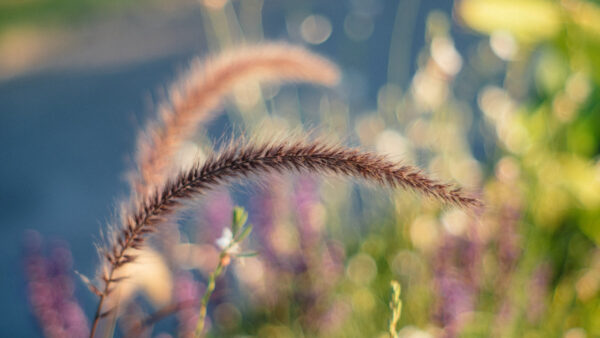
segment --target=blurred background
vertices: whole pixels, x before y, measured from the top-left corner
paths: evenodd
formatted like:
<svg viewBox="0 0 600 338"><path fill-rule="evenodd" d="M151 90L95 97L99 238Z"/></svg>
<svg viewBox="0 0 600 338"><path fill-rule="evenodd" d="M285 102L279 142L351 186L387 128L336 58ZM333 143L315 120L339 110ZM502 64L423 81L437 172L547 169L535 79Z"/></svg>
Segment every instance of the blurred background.
<svg viewBox="0 0 600 338"><path fill-rule="evenodd" d="M250 133L258 127L318 129L351 145L364 147L424 168L435 177L454 182L480 195L487 205L484 212L475 216L404 191L383 191L342 180L286 176L267 186L238 186L206 195L148 254L148 270L120 303L127 313L118 320L115 336L125 336L130 322L177 302L198 302L219 254L214 242L230 224L233 205L245 206L255 230L243 246L258 253L256 257L236 259L220 279L209 305L207 336L310 337L387 337L391 280L401 283L402 310L398 328L400 337L600 337L600 92L600 1L474 0L454 1L383 0L319 1L227 0L178 1L4 0L0 3L0 257L3 277L0 331L5 336L86 336L97 300L73 272L94 276L99 263L94 245L103 227L115 219L115 206L128 194L125 173L132 166L137 132L154 114L170 83L186 70L189 60L244 43L277 40L302 45L335 61L344 73L340 85L332 89L304 85L262 86L253 83L236 90L224 106L225 113L199 133L194 146L207 153L222 134L241 129ZM197 308L190 306L159 321L144 334L165 337L185 335L195 324Z"/></svg>

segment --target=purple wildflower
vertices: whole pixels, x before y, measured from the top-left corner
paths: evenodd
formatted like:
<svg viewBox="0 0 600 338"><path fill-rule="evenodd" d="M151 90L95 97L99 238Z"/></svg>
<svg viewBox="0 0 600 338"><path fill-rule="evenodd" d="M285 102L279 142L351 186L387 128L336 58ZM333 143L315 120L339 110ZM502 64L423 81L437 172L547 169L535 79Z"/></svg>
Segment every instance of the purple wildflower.
<svg viewBox="0 0 600 338"><path fill-rule="evenodd" d="M51 245L49 256L44 255L42 236L37 232L30 230L25 234L25 254L24 261L27 286L27 292L32 312L45 336L50 337L86 337L89 332L88 323L83 311L74 296L74 283L72 271L72 256L70 250L64 242L56 242Z"/></svg>

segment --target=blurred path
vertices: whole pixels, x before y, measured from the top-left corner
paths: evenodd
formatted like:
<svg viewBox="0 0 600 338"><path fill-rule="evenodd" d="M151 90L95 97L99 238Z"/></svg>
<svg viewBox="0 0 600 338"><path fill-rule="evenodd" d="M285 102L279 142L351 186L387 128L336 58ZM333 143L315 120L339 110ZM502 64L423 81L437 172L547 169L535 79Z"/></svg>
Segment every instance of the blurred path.
<svg viewBox="0 0 600 338"><path fill-rule="evenodd" d="M137 6L124 12L113 13L109 16L99 16L87 22L75 25L55 26L14 26L0 32L0 81L41 71L89 70L108 67L112 68L137 63L181 53L198 47L202 36L199 5L183 4L176 2L169 9Z"/></svg>
<svg viewBox="0 0 600 338"><path fill-rule="evenodd" d="M24 230L32 227L48 238L62 238L70 244L74 254L74 267L92 276L97 263L93 242L98 239L98 228L113 214L110 200L115 202L125 193L122 175L130 162L126 156L133 151L136 130L160 97L161 89L183 70L193 55L202 54L200 10L188 7L166 13L153 11L121 14L107 20L99 20L79 29L38 31L28 30L5 32L0 47L0 116L0 270L0 289L4 290L0 307L0 332L7 337L36 336L39 332L28 315L22 268L21 253ZM79 283L75 287L87 313L91 313L94 299ZM11 45L6 45L7 34L17 34L9 38Z"/></svg>

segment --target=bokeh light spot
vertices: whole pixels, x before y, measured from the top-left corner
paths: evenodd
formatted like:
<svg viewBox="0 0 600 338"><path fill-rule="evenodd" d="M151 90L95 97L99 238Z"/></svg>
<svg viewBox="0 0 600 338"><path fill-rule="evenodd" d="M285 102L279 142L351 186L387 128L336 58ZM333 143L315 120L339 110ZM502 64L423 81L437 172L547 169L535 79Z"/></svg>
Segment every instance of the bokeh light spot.
<svg viewBox="0 0 600 338"><path fill-rule="evenodd" d="M323 43L329 38L332 33L332 26L330 21L327 17L320 15L310 15L304 19L300 26L300 32L303 39L308 43L317 45Z"/></svg>
<svg viewBox="0 0 600 338"><path fill-rule="evenodd" d="M371 283L376 276L377 272L377 267L375 262L373 258L368 255L363 253L359 253L350 259L347 268L346 273L349 279L353 282L359 285L367 285Z"/></svg>

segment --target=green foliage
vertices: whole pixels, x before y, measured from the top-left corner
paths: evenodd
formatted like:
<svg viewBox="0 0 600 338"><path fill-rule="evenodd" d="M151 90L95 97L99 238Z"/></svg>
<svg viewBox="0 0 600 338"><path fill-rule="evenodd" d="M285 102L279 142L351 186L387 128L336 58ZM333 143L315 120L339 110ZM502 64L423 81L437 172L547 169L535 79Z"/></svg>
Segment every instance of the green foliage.
<svg viewBox="0 0 600 338"><path fill-rule="evenodd" d="M129 0L122 1L112 0L99 1L101 0L30 0L26 1L12 0L7 0L0 3L0 31L10 26L29 25L67 25L87 17L103 12L120 9L130 6L138 2Z"/></svg>

